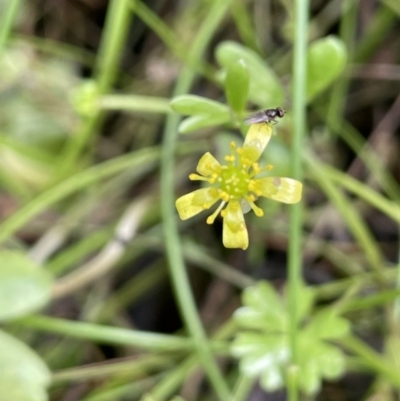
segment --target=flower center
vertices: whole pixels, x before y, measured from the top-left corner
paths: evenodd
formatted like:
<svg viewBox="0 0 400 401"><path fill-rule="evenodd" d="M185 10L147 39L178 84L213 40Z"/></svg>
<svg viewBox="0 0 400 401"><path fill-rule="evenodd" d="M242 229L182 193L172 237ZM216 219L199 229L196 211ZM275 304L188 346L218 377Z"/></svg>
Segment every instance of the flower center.
<svg viewBox="0 0 400 401"><path fill-rule="evenodd" d="M220 174L217 180L220 184L220 189L228 194L230 199L238 199L244 196L248 193L248 186L251 179L247 169L242 166L234 166L223 166Z"/></svg>

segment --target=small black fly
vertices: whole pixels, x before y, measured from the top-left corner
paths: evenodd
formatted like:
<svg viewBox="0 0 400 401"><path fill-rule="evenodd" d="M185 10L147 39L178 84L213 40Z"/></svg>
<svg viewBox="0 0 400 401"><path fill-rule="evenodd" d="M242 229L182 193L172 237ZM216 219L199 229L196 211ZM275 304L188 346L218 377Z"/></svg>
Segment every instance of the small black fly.
<svg viewBox="0 0 400 401"><path fill-rule="evenodd" d="M274 119L278 117L281 118L285 115L285 110L279 107L278 107L274 109L268 109L259 111L253 114L252 114L244 119L244 123L249 125L254 124L261 123L266 122L264 123L269 123L271 122L276 123L278 122Z"/></svg>

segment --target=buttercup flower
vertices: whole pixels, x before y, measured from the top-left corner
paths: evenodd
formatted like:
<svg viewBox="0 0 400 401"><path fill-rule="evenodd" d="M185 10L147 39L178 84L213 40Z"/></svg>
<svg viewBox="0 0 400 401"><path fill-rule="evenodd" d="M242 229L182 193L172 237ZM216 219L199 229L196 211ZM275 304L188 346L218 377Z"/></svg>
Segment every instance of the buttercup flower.
<svg viewBox="0 0 400 401"><path fill-rule="evenodd" d="M263 210L256 206L254 202L261 196L285 203L292 204L300 201L302 192L302 184L298 181L290 178L280 177L268 177L254 178L259 174L270 170L274 167L270 165L261 168L257 162L268 143L271 137L272 131L270 124L263 123L251 125L242 148L236 146L235 142L231 142L231 154L224 157L226 164L222 165L208 152L201 157L197 166L197 174L190 174L189 179L194 180L207 181L211 187L199 189L177 198L176 205L181 220L186 220L209 208L220 200L221 202L217 209L206 220L208 224L212 224L220 212L223 219L223 243L226 248L237 248L248 249L248 234L243 214L252 209L258 217L263 216Z"/></svg>

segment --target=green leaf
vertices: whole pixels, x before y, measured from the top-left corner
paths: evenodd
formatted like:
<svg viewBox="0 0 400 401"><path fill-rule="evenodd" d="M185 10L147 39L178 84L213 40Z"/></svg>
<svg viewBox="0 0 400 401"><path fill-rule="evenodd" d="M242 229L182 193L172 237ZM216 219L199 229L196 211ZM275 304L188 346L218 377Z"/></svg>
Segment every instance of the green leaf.
<svg viewBox="0 0 400 401"><path fill-rule="evenodd" d="M302 391L307 394L314 394L320 389L321 383L320 373L315 359L310 359L303 365L301 365L298 380L299 386Z"/></svg>
<svg viewBox="0 0 400 401"><path fill-rule="evenodd" d="M246 105L249 88L249 77L248 70L246 64L244 60L240 59L228 67L227 74L225 81L225 89L228 102L232 110L241 116L242 115Z"/></svg>
<svg viewBox="0 0 400 401"><path fill-rule="evenodd" d="M212 115L195 115L187 118L182 121L179 126L178 130L181 134L192 132L199 129L204 128L225 124L230 122L231 118L230 114L227 110L226 112L218 114Z"/></svg>
<svg viewBox="0 0 400 401"><path fill-rule="evenodd" d="M19 340L0 330L0 401L48 401L46 389L50 382L50 371L42 360L29 347Z"/></svg>
<svg viewBox="0 0 400 401"><path fill-rule="evenodd" d="M347 59L347 52L344 43L338 38L334 36L328 36L328 37L318 40L312 43L308 51L307 58L307 98L310 100L320 93L335 81L338 76L342 73L345 67Z"/></svg>
<svg viewBox="0 0 400 401"><path fill-rule="evenodd" d="M268 391L273 391L283 387L286 377L282 372L286 372L290 362L290 354L288 334L288 312L282 299L268 282L260 281L256 285L246 288L242 297L243 306L235 312L234 319L247 329L238 332L232 344L231 350L232 355L240 359L240 370L245 374L251 377L260 377L260 386ZM297 348L299 372L299 385L302 391L308 394L314 394L320 389L323 378L330 379L337 379L345 370L345 356L339 348L324 341L345 335L349 329L349 324L347 320L339 316L333 308L326 308L316 314L308 324L299 330ZM302 283L298 292L297 308L299 321L308 317L313 304L313 291Z"/></svg>
<svg viewBox="0 0 400 401"><path fill-rule="evenodd" d="M335 346L309 337L303 332L300 336L298 351L299 368L299 383L302 390L303 391L308 394L314 394L321 388L321 382L323 378L332 380L340 377L345 372L345 357L342 351Z"/></svg>
<svg viewBox="0 0 400 401"><path fill-rule="evenodd" d="M283 90L278 78L275 73L268 65L258 54L242 45L231 41L227 41L220 44L217 48L216 53L216 57L220 65L228 71L231 65L242 59L246 64L250 78L249 85L249 99L262 108L273 108L282 105L284 99Z"/></svg>
<svg viewBox="0 0 400 401"><path fill-rule="evenodd" d="M262 333L258 333L249 331L244 331L237 335L232 343L231 351L234 356L241 356L249 354L253 354L264 357L271 352L276 352L275 357L278 361L284 361L288 360L289 353L287 341L287 336L273 335L266 335Z"/></svg>
<svg viewBox="0 0 400 401"><path fill-rule="evenodd" d="M24 255L20 253L9 251L0 251L0 320L5 320L22 316L38 310L44 306L50 300L52 279L49 273L34 263Z"/></svg>
<svg viewBox="0 0 400 401"><path fill-rule="evenodd" d="M282 371L280 367L276 365L272 365L266 370L261 375L260 382L260 386L265 390L270 392L279 390L279 389L283 388L284 384L284 377Z"/></svg>
<svg viewBox="0 0 400 401"><path fill-rule="evenodd" d="M302 283L298 290L297 311L297 316L299 321L300 321L309 315L314 303L314 294L311 288L307 287Z"/></svg>
<svg viewBox="0 0 400 401"><path fill-rule="evenodd" d="M336 311L330 308L327 308L323 310L316 313L311 321L304 330L310 338L321 339L332 339L341 337L349 333L350 329L350 324L348 320L342 317L338 316Z"/></svg>
<svg viewBox="0 0 400 401"><path fill-rule="evenodd" d="M325 343L320 347L320 351L318 354L318 360L319 368L323 377L331 380L339 378L345 371L346 368L345 357L342 351L338 348L329 344Z"/></svg>
<svg viewBox="0 0 400 401"><path fill-rule="evenodd" d="M244 332L237 335L232 344L231 350L233 355L237 357L241 357L240 364L240 369L246 376L253 377L261 376L261 384L264 389L272 391L281 388L284 382L282 371L282 367L289 362L289 350L286 336L281 336L277 335L271 336L249 332Z"/></svg>
<svg viewBox="0 0 400 401"><path fill-rule="evenodd" d="M256 285L246 288L243 292L242 300L244 305L250 306L258 310L265 311L270 310L277 311L280 313L284 313L283 305L281 299L275 290L269 282L265 281L259 281Z"/></svg>
<svg viewBox="0 0 400 401"><path fill-rule="evenodd" d="M229 113L229 110L227 106L218 102L203 97L192 95L183 95L175 97L170 104L172 109L177 112L184 115L218 115L222 113Z"/></svg>
<svg viewBox="0 0 400 401"><path fill-rule="evenodd" d="M241 307L235 311L234 315L234 319L236 323L242 327L250 329L258 329L266 331L264 332L273 331L281 333L286 332L288 324L286 317L286 314L282 314L268 313L268 311L262 311L255 309L251 307Z"/></svg>
<svg viewBox="0 0 400 401"><path fill-rule="evenodd" d="M275 290L267 281L260 281L254 286L246 288L243 292L242 299L244 306L235 311L234 318L237 323L246 328L259 329L266 331L286 332L288 323L287 315L282 302Z"/></svg>

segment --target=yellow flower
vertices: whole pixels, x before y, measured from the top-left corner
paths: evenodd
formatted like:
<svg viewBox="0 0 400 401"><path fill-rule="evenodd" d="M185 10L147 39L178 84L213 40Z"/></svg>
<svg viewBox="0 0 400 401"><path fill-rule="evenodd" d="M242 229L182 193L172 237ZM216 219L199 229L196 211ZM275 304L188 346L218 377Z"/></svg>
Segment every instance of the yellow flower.
<svg viewBox="0 0 400 401"><path fill-rule="evenodd" d="M252 209L257 216L263 216L263 211L253 203L261 196L285 203L292 204L300 201L302 192L302 184L298 181L290 178L278 177L269 177L255 178L259 173L271 170L273 166L269 165L261 169L257 162L268 143L271 137L272 131L270 124L262 123L251 125L242 148L237 148L235 142L231 142L231 154L224 157L226 164L222 165L208 152L201 157L196 169L198 173L189 175L190 180L199 180L208 182L212 186L193 191L177 199L176 206L181 219L186 220L209 208L220 200L220 204L213 214L207 218L207 223L212 224L220 211L223 218L223 243L225 247L248 249L248 234L243 214Z"/></svg>

